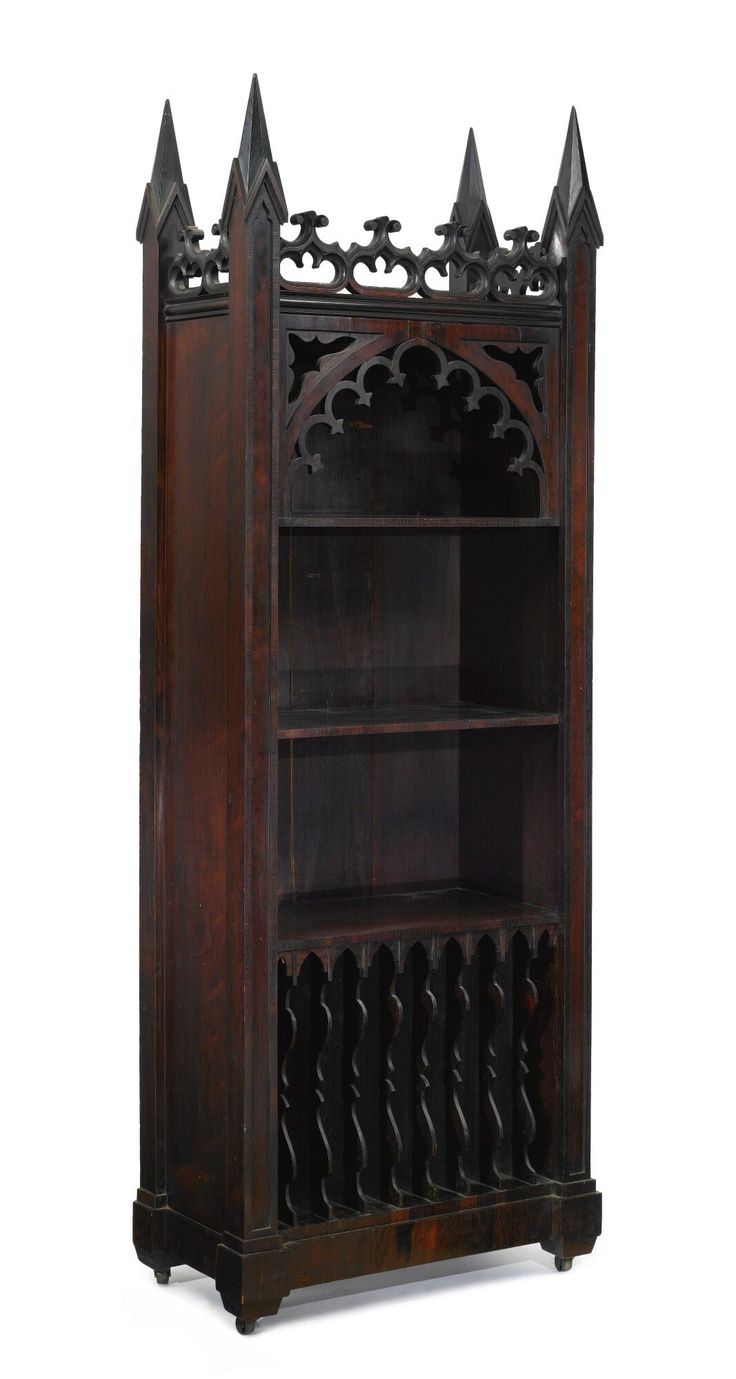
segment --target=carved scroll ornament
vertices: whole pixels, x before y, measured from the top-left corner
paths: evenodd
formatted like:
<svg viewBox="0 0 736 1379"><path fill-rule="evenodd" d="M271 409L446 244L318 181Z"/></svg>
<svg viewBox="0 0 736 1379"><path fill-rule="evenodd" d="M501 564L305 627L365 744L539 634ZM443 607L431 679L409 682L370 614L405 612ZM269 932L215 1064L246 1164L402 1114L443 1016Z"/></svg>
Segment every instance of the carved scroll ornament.
<svg viewBox="0 0 736 1379"><path fill-rule="evenodd" d="M443 298L449 295L445 289L431 285L427 277L432 269L445 278L451 266L456 278L463 280L463 296L480 299L492 298L499 302L528 298L536 305L556 301L558 293L558 275L538 242L538 233L523 226L506 232L504 238L511 243L509 248L498 247L487 257L467 250L465 243L466 226L449 222L435 228L444 239L437 249L424 248L417 254L412 249L395 245L389 236L401 230L400 222L383 216L366 221L364 228L372 232L372 239L364 246L353 242L346 250L336 242L325 242L318 232L329 223L327 217L314 211L307 211L291 216L291 223L300 228L294 240L281 240L281 262L291 261L301 269L308 255L315 269L327 262L333 269L333 279L328 283L308 283L309 292L323 295L347 292L359 295L369 295L376 291L403 297ZM398 287L368 287L355 276L357 268L364 265L372 274L378 271L379 263L387 274L397 268L405 273L405 282ZM306 284L282 277L282 288L288 291L303 291Z"/></svg>

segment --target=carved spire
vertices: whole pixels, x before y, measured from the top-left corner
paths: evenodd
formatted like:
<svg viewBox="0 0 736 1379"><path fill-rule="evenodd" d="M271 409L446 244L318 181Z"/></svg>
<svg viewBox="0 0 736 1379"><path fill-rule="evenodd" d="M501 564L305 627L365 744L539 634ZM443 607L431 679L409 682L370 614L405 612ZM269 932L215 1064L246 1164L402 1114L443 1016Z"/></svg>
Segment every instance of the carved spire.
<svg viewBox="0 0 736 1379"><path fill-rule="evenodd" d="M578 199L585 189L589 190L589 183L576 111L573 105L571 112L565 144L559 172L557 186L563 211L569 224Z"/></svg>
<svg viewBox="0 0 736 1379"><path fill-rule="evenodd" d="M466 225L465 241L467 249L472 252L479 252L486 258L499 245L490 211L488 207L474 133L472 126L469 131L463 165L456 199L451 216L452 223Z"/></svg>
<svg viewBox="0 0 736 1379"><path fill-rule="evenodd" d="M183 177L169 99L165 101L151 178L145 192L137 233L138 239L142 241L147 215L151 212L157 225L173 190L176 189L182 204L182 217L185 223L194 225L194 217L188 191Z"/></svg>
<svg viewBox="0 0 736 1379"><path fill-rule="evenodd" d="M563 256L562 242L569 243L580 223L584 221L591 239L596 248L603 244L603 234L589 182L576 110L572 107L557 183L552 195L542 238L543 244L548 247L556 262Z"/></svg>
<svg viewBox="0 0 736 1379"><path fill-rule="evenodd" d="M253 74L252 81L238 156L239 163L246 193L250 190L264 162L270 166L282 200L284 196L277 164L273 160L257 74Z"/></svg>

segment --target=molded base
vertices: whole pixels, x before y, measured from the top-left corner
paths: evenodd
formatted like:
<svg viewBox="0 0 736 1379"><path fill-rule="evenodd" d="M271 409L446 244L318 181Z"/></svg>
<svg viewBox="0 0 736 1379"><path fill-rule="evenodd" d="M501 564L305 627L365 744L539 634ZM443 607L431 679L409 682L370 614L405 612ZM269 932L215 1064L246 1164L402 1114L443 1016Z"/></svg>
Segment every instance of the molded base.
<svg viewBox="0 0 736 1379"><path fill-rule="evenodd" d="M277 1313L282 1300L292 1289L478 1253L539 1242L544 1250L553 1253L557 1270L568 1271L575 1256L591 1252L601 1228L601 1198L593 1181L571 1184L544 1183L520 1190L482 1194L459 1207L457 1200L363 1217L326 1221L279 1232L252 1249L221 1236L162 1205L151 1206L147 1200L134 1203L134 1242L140 1259L154 1269L160 1282L166 1282L172 1265L182 1262L214 1278L225 1309L234 1315L239 1333L252 1334L257 1318Z"/></svg>

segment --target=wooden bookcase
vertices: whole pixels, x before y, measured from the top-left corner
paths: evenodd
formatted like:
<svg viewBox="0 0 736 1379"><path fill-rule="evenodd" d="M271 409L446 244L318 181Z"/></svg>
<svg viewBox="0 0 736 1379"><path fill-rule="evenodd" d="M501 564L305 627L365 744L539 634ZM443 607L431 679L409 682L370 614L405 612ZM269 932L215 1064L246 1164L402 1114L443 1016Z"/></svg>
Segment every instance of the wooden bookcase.
<svg viewBox="0 0 736 1379"><path fill-rule="evenodd" d="M589 1161L591 586L594 263L602 240L574 111L541 242L522 226L499 248L471 131L456 202L436 250L397 248L398 225L384 217L366 223L367 239L346 249L323 239L324 216L294 215L292 239L280 238L287 211L254 77L239 156L234 160L214 249L203 249L182 175L168 102L138 227L144 257L141 764L141 1183L134 1209L134 1245L162 1283L179 1262L206 1272L244 1333L298 1286L536 1241L564 1268L595 1245L602 1212ZM297 276L304 264L323 270L319 281Z"/></svg>

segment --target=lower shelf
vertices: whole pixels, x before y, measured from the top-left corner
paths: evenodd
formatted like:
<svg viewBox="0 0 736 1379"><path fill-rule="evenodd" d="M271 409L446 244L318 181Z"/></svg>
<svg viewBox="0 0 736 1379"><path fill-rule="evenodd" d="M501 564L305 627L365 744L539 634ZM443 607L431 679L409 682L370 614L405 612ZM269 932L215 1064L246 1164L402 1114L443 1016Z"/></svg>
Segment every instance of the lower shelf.
<svg viewBox="0 0 736 1379"><path fill-rule="evenodd" d="M433 935L468 934L530 925L553 926L559 919L554 908L523 903L494 895L481 889L456 885L354 897L302 897L283 900L279 907L279 948L281 952L311 948L347 947L373 941L392 942Z"/></svg>

